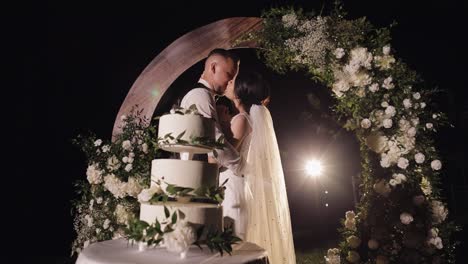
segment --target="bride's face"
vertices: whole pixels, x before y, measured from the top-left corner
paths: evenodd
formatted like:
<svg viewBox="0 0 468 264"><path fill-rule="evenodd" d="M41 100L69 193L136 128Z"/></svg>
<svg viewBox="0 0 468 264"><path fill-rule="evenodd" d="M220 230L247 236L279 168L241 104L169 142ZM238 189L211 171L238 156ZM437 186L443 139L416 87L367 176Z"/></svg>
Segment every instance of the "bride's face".
<svg viewBox="0 0 468 264"><path fill-rule="evenodd" d="M234 92L234 87L237 74L233 79L228 82L226 90L224 95L229 99L232 101L236 98L236 96Z"/></svg>

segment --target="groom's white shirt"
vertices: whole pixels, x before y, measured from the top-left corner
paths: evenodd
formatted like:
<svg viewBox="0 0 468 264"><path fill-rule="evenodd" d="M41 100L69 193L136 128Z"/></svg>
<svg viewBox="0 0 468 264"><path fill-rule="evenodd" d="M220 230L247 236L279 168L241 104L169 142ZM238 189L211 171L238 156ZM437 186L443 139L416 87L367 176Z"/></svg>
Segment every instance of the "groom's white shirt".
<svg viewBox="0 0 468 264"><path fill-rule="evenodd" d="M199 82L203 84L210 89L201 88L197 88L193 89L187 93L184 97L181 102L181 107L187 108L194 104L197 106L199 113L208 118L213 118L215 121L215 135L217 139L223 134L220 125L218 121L218 116L216 108L215 95L212 91L209 83L205 79L200 79ZM216 159L221 166L225 167L231 171L238 176L241 176L239 171L241 166L241 159L239 154L236 150L229 142L225 141L225 148L222 150L216 150L218 154ZM209 154L212 156L212 153Z"/></svg>

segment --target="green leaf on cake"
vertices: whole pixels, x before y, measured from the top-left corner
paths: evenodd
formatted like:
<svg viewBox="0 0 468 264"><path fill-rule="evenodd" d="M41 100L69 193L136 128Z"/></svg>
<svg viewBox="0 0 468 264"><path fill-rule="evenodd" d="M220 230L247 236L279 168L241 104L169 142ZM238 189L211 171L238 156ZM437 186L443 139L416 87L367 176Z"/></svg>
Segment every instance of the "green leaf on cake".
<svg viewBox="0 0 468 264"><path fill-rule="evenodd" d="M172 224L175 224L177 221L177 211L175 211L172 216Z"/></svg>
<svg viewBox="0 0 468 264"><path fill-rule="evenodd" d="M169 218L170 214L170 213L167 207L165 205L164 207L164 211L166 218Z"/></svg>

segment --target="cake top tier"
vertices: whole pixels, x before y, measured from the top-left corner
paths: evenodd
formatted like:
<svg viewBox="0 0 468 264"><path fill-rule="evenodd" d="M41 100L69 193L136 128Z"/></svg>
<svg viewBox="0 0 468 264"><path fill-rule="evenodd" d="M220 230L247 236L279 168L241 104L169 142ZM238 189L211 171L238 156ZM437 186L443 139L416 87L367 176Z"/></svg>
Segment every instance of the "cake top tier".
<svg viewBox="0 0 468 264"><path fill-rule="evenodd" d="M159 120L158 133L158 143L161 148L167 151L176 152L187 152L195 154L199 154L211 152L215 148L220 146L221 142L215 138L215 123L213 119L207 118L198 113L195 105L192 105L189 109L179 108L172 109L170 114L163 115Z"/></svg>

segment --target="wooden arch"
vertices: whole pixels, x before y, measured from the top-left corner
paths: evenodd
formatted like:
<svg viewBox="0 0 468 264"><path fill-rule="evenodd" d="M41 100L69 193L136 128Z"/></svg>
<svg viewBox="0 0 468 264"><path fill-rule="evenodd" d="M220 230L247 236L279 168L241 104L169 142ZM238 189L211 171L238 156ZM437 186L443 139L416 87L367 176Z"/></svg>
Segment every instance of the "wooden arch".
<svg viewBox="0 0 468 264"><path fill-rule="evenodd" d="M151 118L161 98L171 84L184 72L198 62L206 57L211 50L217 48L231 49L234 48L252 48L257 45L251 41L234 46L234 41L244 34L258 30L262 27L262 19L255 17L236 17L220 20L194 30L180 37L163 50L160 54L156 56L135 81L121 106L113 127L112 138L121 132L121 126L122 122L120 116L128 114L133 106L137 105L143 110L142 115Z"/></svg>

